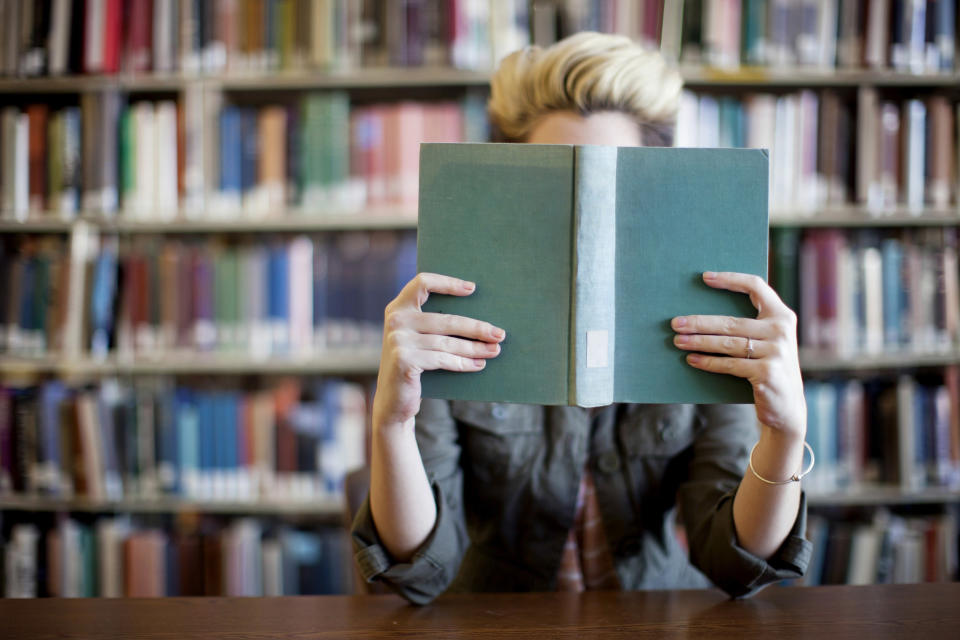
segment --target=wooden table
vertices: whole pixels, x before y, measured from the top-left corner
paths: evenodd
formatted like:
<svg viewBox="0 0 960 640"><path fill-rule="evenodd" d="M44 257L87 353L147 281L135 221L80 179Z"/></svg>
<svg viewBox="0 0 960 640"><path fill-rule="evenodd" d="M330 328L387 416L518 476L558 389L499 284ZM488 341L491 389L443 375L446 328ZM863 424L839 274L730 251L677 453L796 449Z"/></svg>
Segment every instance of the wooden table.
<svg viewBox="0 0 960 640"><path fill-rule="evenodd" d="M593 592L581 595L551 593L446 595L427 607L410 606L396 596L346 596L270 598L192 598L105 600L0 600L0 638L126 638L147 639L386 638L470 638L474 639L531 638L725 638L775 640L786 638L814 638L824 640L891 638L960 638L960 583L894 586L790 588L771 587L749 600L730 601L718 591L634 592Z"/></svg>

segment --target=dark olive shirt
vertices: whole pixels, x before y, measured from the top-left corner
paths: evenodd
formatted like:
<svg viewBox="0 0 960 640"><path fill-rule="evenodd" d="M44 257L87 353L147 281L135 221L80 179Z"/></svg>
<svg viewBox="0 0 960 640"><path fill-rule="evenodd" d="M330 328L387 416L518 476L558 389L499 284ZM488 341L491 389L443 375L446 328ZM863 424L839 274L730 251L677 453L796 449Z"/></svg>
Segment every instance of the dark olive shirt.
<svg viewBox="0 0 960 640"><path fill-rule="evenodd" d="M592 415L583 408L424 400L416 422L416 437L423 463L437 502L437 521L431 534L408 563L394 563L379 538L366 500L357 514L352 531L356 559L365 580L382 580L412 602L425 603L445 591L528 591L553 590L565 540L574 520L580 477L586 467L592 470L603 523L620 583L626 589L693 588L714 584L733 596L746 596L771 582L803 576L810 558L811 544L805 539L806 503L802 495L795 525L777 552L766 561L738 545L732 513L733 499L758 433L752 405L611 405ZM674 532L677 507L688 537L689 557Z"/></svg>

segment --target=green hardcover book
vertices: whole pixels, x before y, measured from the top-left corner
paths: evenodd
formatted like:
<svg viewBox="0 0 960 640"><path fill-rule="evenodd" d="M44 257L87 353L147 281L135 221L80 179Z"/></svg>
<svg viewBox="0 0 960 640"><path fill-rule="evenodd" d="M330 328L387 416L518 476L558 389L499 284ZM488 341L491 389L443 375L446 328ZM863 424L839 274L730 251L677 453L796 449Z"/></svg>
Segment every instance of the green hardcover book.
<svg viewBox="0 0 960 640"><path fill-rule="evenodd" d="M685 353L674 346L670 320L676 315L713 314L754 317L756 313L746 295L706 287L701 276L705 270L767 274L767 151L751 149L691 149L513 144L425 144L421 146L418 270L449 275L477 282L477 292L467 297L432 295L423 310L461 315L488 321L507 331L501 354L478 373L426 372L421 379L424 397L554 405L600 406L614 402L661 403L751 403L751 385L742 379L700 371L685 363Z"/></svg>

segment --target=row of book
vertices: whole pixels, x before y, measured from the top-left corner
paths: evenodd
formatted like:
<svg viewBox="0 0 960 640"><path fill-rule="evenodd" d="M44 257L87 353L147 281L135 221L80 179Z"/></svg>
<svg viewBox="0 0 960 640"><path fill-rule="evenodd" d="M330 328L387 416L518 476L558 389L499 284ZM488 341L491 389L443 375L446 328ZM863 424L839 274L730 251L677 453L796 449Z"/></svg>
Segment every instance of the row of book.
<svg viewBox="0 0 960 640"><path fill-rule="evenodd" d="M243 517L223 525L208 524L195 530L169 530L137 524L128 517L104 517L91 521L82 521L62 516L56 524L42 531L36 524L20 522L11 526L5 542L0 536L1 593L10 598L53 597L274 596L290 595L349 594L352 590L352 559L346 533L342 528L301 529Z"/></svg>
<svg viewBox="0 0 960 640"><path fill-rule="evenodd" d="M834 90L808 91L783 95L753 94L741 97L683 92L677 126L676 147L749 147L770 149L770 206L772 215L811 215L824 208L858 203L873 215L882 216L897 210L908 210L912 215L956 205L960 150L960 128L956 127L960 105L952 104L948 96L939 94L904 101L880 100L875 89L862 89L855 103Z"/></svg>
<svg viewBox="0 0 960 640"><path fill-rule="evenodd" d="M527 43L527 0L121 0L47 0L25 3L15 0L3 0L0 5L3 22L0 71L9 76L121 73L237 73L302 70L336 70L360 66L400 66L439 65L470 69L488 68L494 59Z"/></svg>
<svg viewBox="0 0 960 640"><path fill-rule="evenodd" d="M555 15L559 13L560 35L587 29L623 33L660 46L666 55L686 63L731 69L742 66L801 67L818 69L851 68L891 69L912 73L949 72L955 68L956 54L957 9L955 0L641 0L534 0L533 23L535 42L546 42L557 36Z"/></svg>
<svg viewBox="0 0 960 640"><path fill-rule="evenodd" d="M895 379L874 378L839 380L806 380L805 387L808 415L807 440L817 456L814 470L803 480L810 493L829 493L844 489L873 486L898 486L907 491L938 487L960 489L960 375L956 366L949 366L940 379L913 378L905 374Z"/></svg>
<svg viewBox="0 0 960 640"><path fill-rule="evenodd" d="M885 510L878 510L871 522L832 521L821 515L812 515L808 522L808 537L813 543L813 551L808 569L802 584L811 586L825 584L851 584L858 585L892 583L944 582L958 580L958 533L956 512L923 517L894 515Z"/></svg>
<svg viewBox="0 0 960 640"><path fill-rule="evenodd" d="M177 385L169 378L145 378L129 384L106 378L96 386L71 387L55 380L36 386L0 387L0 494L88 498L92 500L150 499L166 495L201 501L253 502L258 501L304 502L324 499L341 500L345 473L365 465L366 391L362 386L331 379L281 379L258 388L193 386Z"/></svg>
<svg viewBox="0 0 960 640"><path fill-rule="evenodd" d="M0 283L8 293L0 299L0 353L22 357L86 353L99 360L109 356L150 358L212 353L262 359L273 357L305 359L333 348L379 346L384 307L416 273L416 238L412 232L375 231L306 236L280 236L263 241L250 238L188 239L147 236L121 241L114 236L85 236L71 260L64 238L41 236L0 244Z"/></svg>
<svg viewBox="0 0 960 640"><path fill-rule="evenodd" d="M887 353L953 353L960 343L960 273L956 230L952 228L930 228L915 230L869 230L811 229L804 232L793 228L775 230L772 239L773 281L785 302L797 311L799 320L799 344L814 351L846 357Z"/></svg>
<svg viewBox="0 0 960 640"><path fill-rule="evenodd" d="M290 103L256 107L224 103L218 91L186 90L183 100L131 101L115 91L84 93L80 105L53 110L45 104L3 108L0 118L0 207L5 217L21 220L49 212L69 220L82 210L138 220L171 220L182 212L193 217L275 217L290 209L309 213L390 209L416 210L420 142L454 142L483 140L487 136L483 99L471 94L459 103L450 101L352 105L343 92L314 92Z"/></svg>

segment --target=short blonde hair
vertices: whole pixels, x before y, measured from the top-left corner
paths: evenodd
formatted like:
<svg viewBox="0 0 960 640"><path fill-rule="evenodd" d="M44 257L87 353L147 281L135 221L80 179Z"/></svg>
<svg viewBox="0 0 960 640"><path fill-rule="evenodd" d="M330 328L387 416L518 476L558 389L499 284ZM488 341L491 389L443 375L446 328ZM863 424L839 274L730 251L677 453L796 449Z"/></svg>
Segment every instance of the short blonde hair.
<svg viewBox="0 0 960 640"><path fill-rule="evenodd" d="M518 142L525 140L540 117L552 111L572 111L583 115L603 111L619 111L630 116L639 124L644 145L667 146L671 144L683 83L679 72L668 66L658 51L643 48L627 37L593 32L580 32L545 48L530 46L504 57L492 79L488 111L492 124L501 139Z"/></svg>

